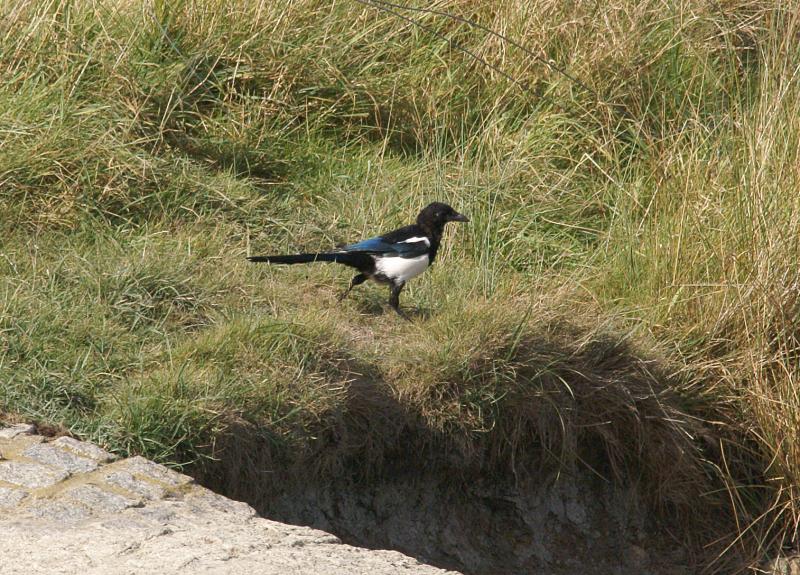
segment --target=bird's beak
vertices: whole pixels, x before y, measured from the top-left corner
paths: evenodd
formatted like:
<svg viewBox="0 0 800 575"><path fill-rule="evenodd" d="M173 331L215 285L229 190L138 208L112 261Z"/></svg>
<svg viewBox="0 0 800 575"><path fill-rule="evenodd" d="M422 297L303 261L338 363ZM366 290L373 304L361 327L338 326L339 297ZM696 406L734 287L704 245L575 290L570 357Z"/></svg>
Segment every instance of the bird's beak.
<svg viewBox="0 0 800 575"><path fill-rule="evenodd" d="M456 214L450 217L449 221L464 222L469 222L469 218L462 214L456 213Z"/></svg>

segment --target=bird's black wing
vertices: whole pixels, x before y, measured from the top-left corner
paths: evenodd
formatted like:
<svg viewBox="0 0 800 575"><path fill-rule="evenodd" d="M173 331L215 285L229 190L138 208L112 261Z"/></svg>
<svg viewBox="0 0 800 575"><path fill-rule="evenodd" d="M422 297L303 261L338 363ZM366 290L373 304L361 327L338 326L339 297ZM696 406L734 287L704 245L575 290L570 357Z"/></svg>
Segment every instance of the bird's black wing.
<svg viewBox="0 0 800 575"><path fill-rule="evenodd" d="M364 253L376 256L389 257L415 258L427 253L431 243L421 230L412 225L394 231L387 234L344 246L341 250L348 253Z"/></svg>

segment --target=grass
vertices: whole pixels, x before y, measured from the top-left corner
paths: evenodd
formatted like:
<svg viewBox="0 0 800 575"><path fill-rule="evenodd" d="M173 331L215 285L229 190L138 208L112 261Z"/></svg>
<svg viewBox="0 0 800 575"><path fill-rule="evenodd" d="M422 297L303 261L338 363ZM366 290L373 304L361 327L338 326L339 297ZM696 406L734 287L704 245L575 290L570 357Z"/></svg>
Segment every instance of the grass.
<svg viewBox="0 0 800 575"><path fill-rule="evenodd" d="M800 404L797 394L800 94L797 85L797 15L767 2L736 1L696 6L653 1L562 4L436 5L505 34L566 69L594 93L482 30L432 14L413 14L427 29L349 0L240 3L221 0L83 3L55 0L14 2L0 8L0 380L0 411L64 427L122 453L140 453L236 485L220 464L371 475L409 449L450 467L500 473L580 461L609 476L646 481L657 507L690 514L695 496L726 485L726 497L706 499L737 520L730 551L742 545L765 552L793 538L799 524L800 451L795 440ZM415 321L407 324L385 312L385 290L365 285L339 306L334 299L350 277L335 267L270 268L247 265L246 253L323 248L405 223L433 199L448 201L472 219L447 236L438 263L403 295ZM468 56L443 35L520 81L527 90Z"/></svg>

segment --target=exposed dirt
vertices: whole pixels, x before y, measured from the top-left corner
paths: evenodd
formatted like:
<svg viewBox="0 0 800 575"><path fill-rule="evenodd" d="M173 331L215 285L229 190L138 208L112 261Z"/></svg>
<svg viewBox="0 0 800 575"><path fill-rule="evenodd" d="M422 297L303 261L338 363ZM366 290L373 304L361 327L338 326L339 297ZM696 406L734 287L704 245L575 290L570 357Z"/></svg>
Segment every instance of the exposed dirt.
<svg viewBox="0 0 800 575"><path fill-rule="evenodd" d="M636 487L620 488L587 472L532 478L517 485L499 485L495 482L451 480L438 473L403 473L376 481L358 483L341 480L305 483L300 479L287 483L261 502L259 512L273 520L309 526L334 533L345 542L370 548L399 550L424 562L472 575L527 574L643 575L648 573L672 575L693 573L690 554L680 542L670 536L666 525L646 511Z"/></svg>

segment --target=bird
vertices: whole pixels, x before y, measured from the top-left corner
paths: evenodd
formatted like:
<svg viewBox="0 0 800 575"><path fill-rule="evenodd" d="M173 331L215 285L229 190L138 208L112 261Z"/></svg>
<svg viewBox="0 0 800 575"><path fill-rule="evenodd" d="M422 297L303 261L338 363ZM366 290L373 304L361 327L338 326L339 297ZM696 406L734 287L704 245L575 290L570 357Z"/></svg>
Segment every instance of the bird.
<svg viewBox="0 0 800 575"><path fill-rule="evenodd" d="M424 272L435 261L445 225L449 222L469 222L468 218L445 203L433 201L417 215L416 222L381 235L350 244L327 252L280 255L252 256L246 258L251 262L265 262L273 264L293 264L317 262L334 262L355 268L358 272L351 280L348 288L339 297L339 301L345 299L352 289L368 280L388 285L390 289L389 304L401 316L408 319L400 309L399 296L408 281Z"/></svg>

